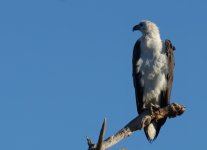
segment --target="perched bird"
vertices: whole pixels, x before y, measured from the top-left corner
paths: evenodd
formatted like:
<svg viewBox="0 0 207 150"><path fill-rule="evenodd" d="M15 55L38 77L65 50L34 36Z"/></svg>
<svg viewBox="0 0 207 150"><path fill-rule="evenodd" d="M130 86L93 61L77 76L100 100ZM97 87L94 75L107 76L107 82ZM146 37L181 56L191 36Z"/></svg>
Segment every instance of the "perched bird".
<svg viewBox="0 0 207 150"><path fill-rule="evenodd" d="M136 41L133 52L133 57L132 61L133 65L133 79L135 91L136 100L137 108L138 113L141 114L144 110L154 108L158 108L163 107L169 105L173 78L174 70L174 56L173 52L175 48L168 39L164 43L161 39L159 30L155 23L145 20L136 25L133 27L133 31L138 30L142 33L142 36ZM162 119L157 121L154 121L146 127L144 129L145 134L149 142L151 142L156 139L162 126L165 123L166 119Z"/></svg>

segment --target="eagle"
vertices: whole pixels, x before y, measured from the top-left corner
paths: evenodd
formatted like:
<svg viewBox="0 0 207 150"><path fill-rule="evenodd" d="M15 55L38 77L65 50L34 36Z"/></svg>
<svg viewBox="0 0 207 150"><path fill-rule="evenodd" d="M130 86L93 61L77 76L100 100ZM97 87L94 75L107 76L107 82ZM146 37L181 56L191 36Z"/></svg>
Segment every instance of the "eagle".
<svg viewBox="0 0 207 150"><path fill-rule="evenodd" d="M134 26L132 31L138 30L143 34L136 42L133 51L132 66L132 70L133 80L135 91L136 102L138 114L141 114L143 111L148 110L165 107L170 104L170 98L172 86L174 70L174 52L175 48L172 44L170 40L162 41L160 35L159 29L156 24L152 22L147 20L142 20L139 24ZM166 118L157 121L153 121L147 126L144 129L145 134L149 142L154 141L157 137L161 128L164 124L166 122Z"/></svg>

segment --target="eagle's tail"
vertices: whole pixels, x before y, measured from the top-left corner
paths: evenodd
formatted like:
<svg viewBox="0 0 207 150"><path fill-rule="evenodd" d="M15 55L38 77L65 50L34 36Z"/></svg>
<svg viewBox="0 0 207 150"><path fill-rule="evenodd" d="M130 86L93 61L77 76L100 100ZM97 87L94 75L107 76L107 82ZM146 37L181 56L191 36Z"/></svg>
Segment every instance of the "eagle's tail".
<svg viewBox="0 0 207 150"><path fill-rule="evenodd" d="M153 142L157 137L161 128L164 123L165 123L166 119L162 120L164 119L162 119L157 122L155 122L155 121L150 124L144 128L144 131L147 138L149 142Z"/></svg>

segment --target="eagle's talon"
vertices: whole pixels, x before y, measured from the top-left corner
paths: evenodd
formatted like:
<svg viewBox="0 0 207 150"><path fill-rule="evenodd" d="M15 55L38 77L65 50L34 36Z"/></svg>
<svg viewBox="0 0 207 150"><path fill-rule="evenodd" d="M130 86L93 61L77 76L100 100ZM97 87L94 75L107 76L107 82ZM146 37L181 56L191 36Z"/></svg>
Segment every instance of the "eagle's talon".
<svg viewBox="0 0 207 150"><path fill-rule="evenodd" d="M158 111L160 107L151 103L150 106L150 113L152 114L156 111Z"/></svg>

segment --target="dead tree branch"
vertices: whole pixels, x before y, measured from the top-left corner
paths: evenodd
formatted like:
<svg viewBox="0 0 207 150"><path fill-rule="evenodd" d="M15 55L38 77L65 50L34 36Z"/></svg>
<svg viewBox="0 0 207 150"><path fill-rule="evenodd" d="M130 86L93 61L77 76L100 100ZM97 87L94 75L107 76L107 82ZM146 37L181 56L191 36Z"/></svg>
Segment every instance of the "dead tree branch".
<svg viewBox="0 0 207 150"><path fill-rule="evenodd" d="M93 144L91 140L88 137L87 140L89 148L87 149L92 150L104 150L116 144L125 138L129 136L134 132L142 129L146 126L150 124L152 121L157 120L155 121L160 120L160 119L170 117L168 118L173 118L180 115L184 112L186 108L183 106L175 103L171 103L173 104L167 106L163 108L157 108L153 107L151 108L153 109L144 111L141 115L138 116L128 123L125 127L120 130L114 135L111 136L104 141L103 142L104 137L104 134L106 126L106 120L105 118L100 132L99 139L97 144Z"/></svg>

